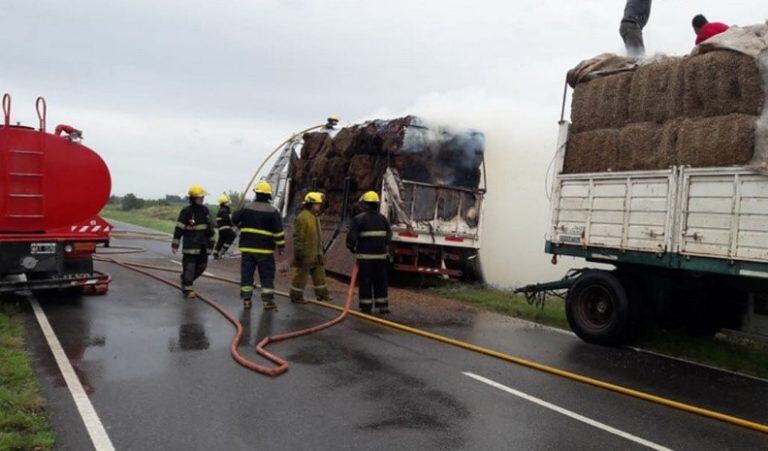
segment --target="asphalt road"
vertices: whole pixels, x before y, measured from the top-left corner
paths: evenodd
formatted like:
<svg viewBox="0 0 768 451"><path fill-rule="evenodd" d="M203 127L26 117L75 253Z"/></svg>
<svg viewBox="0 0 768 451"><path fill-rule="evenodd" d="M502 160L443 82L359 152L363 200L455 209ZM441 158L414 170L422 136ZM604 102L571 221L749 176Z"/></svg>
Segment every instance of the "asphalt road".
<svg viewBox="0 0 768 451"><path fill-rule="evenodd" d="M97 264L114 278L107 295L91 297L51 297L38 299L116 449L171 449L566 449L571 450L668 448L705 450L768 449L767 435L587 386L352 318L327 331L274 345L269 350L290 360L290 371L274 380L238 366L228 354L234 328L222 317L203 302L185 300L174 289L113 264ZM586 345L573 336L439 299L412 300L403 290L394 290L392 320L615 383L768 424L768 383L626 349L611 349ZM279 298L279 312L263 313L257 303L252 311L242 310L236 286L202 279L196 289L222 303L239 318L247 331L240 352L255 359L252 348L262 336L306 327L332 318L335 312L312 305L295 306ZM59 449L92 449L86 429L32 313L28 315L29 344L52 418ZM148 251L119 258L174 267L168 243L154 240L113 240L114 245L140 245ZM236 275L237 259L209 263L209 271L218 275ZM490 385L466 374L471 373L503 386ZM173 280L174 274L158 273Z"/></svg>

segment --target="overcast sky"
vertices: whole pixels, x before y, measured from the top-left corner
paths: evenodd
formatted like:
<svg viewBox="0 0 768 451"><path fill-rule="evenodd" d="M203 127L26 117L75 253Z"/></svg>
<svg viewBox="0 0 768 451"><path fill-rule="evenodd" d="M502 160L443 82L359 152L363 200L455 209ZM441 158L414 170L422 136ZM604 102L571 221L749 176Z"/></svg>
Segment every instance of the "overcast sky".
<svg viewBox="0 0 768 451"><path fill-rule="evenodd" d="M99 152L111 168L114 194L135 193L142 196L183 195L189 183L201 183L212 193L242 188L264 155L292 132L321 122L330 114L340 114L344 122L411 112L478 128L489 133L487 157L499 173L491 182L492 202L535 185L532 201L540 207L544 174L553 150L565 71L581 60L603 52L622 52L618 28L624 0L459 1L455 0L319 1L289 0L214 1L123 1L5 1L0 21L4 35L0 88L14 95L14 120L34 124L34 98L43 94L49 102L49 124L68 123L84 130L85 144ZM689 22L695 13L704 13L710 20L745 25L765 21L768 5L764 0L729 1L715 0L656 0L645 34L649 53L685 54L692 49L694 37Z"/></svg>

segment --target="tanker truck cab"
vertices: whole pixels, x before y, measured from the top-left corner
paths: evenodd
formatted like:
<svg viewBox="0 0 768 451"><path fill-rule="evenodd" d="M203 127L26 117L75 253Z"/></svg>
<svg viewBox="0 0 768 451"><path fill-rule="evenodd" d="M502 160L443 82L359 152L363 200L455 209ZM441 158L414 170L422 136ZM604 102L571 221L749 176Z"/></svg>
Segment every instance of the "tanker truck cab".
<svg viewBox="0 0 768 451"><path fill-rule="evenodd" d="M96 153L79 143L83 133L71 126L59 125L55 134L46 133L46 106L43 98L38 98L37 111L40 124L38 128L10 125L11 98L6 94L3 99L4 124L0 129L0 256L0 293L33 290L66 289L97 293L106 291L110 276L93 270L93 255L98 244L108 244L111 225L97 215L108 199L111 183L109 172L103 161Z"/></svg>

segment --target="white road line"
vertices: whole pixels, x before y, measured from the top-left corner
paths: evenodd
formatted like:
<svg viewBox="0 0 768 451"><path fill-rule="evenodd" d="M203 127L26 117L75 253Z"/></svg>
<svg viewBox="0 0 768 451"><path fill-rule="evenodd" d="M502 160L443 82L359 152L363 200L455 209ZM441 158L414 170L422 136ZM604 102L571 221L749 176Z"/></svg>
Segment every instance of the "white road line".
<svg viewBox="0 0 768 451"><path fill-rule="evenodd" d="M503 391L531 402L602 430L647 447L659 451L671 451L670 449L620 430L581 415L558 406L540 399L511 388L494 381L470 372L463 372L464 375Z"/></svg>
<svg viewBox="0 0 768 451"><path fill-rule="evenodd" d="M113 445L99 417L78 378L40 305L36 299L30 297L30 302L39 325L62 374L94 446L97 451L105 451L114 450Z"/></svg>

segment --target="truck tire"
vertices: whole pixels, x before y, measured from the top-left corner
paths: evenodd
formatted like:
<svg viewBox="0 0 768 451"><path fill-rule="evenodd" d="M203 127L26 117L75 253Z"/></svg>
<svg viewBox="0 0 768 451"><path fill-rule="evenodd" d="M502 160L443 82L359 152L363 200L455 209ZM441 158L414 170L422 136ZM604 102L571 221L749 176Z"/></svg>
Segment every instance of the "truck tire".
<svg viewBox="0 0 768 451"><path fill-rule="evenodd" d="M568 321L572 330L583 340L589 343L604 345L616 345L625 342L631 335L631 311L629 298L624 287L618 278L608 271L594 270L589 270L582 275L569 290L566 299L566 312Z"/></svg>

